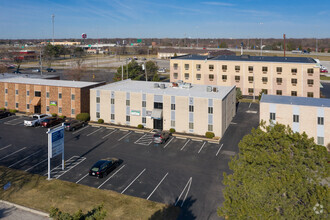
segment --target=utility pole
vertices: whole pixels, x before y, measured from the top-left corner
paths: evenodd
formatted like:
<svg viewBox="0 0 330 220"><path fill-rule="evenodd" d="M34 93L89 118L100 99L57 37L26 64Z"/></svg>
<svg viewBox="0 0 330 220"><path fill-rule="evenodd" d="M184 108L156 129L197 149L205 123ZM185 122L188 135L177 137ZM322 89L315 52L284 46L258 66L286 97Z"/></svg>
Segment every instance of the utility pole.
<svg viewBox="0 0 330 220"><path fill-rule="evenodd" d="M54 20L55 16L56 15L52 14L52 37L53 47L54 45Z"/></svg>

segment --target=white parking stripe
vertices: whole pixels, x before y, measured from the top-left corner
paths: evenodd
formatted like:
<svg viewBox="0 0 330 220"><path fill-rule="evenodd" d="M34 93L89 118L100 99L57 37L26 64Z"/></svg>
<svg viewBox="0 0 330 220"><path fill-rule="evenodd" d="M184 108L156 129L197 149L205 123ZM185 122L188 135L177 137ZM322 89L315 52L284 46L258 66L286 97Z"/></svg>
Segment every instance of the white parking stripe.
<svg viewBox="0 0 330 220"><path fill-rule="evenodd" d="M123 168L126 166L124 164L121 168L120 166L120 169L119 169L114 173L106 180L97 188L99 189L109 180L115 175Z"/></svg>
<svg viewBox="0 0 330 220"><path fill-rule="evenodd" d="M21 151L25 149L27 147L25 147L12 153L6 156L1 158L0 161L12 155Z"/></svg>
<svg viewBox="0 0 330 220"><path fill-rule="evenodd" d="M14 115L13 115L0 119L0 121L10 118L14 117Z"/></svg>
<svg viewBox="0 0 330 220"><path fill-rule="evenodd" d="M44 159L44 160L29 168L25 170L26 172L32 169L42 163L47 161L49 159Z"/></svg>
<svg viewBox="0 0 330 220"><path fill-rule="evenodd" d="M128 133L119 139L117 140L120 141L126 137L130 134L131 134L131 131L128 132Z"/></svg>
<svg viewBox="0 0 330 220"><path fill-rule="evenodd" d="M198 152L198 155L200 153L206 143L205 141Z"/></svg>
<svg viewBox="0 0 330 220"><path fill-rule="evenodd" d="M116 129L114 130L108 134L101 138L103 139L115 132L118 131Z"/></svg>
<svg viewBox="0 0 330 220"><path fill-rule="evenodd" d="M86 135L87 136L89 136L101 130L102 128L102 127Z"/></svg>
<svg viewBox="0 0 330 220"><path fill-rule="evenodd" d="M72 132L72 134L74 134L78 133L87 128L90 127L89 125L76 131Z"/></svg>
<svg viewBox="0 0 330 220"><path fill-rule="evenodd" d="M72 156L72 157L65 161L65 164L72 160L72 159L77 157L80 158L77 156ZM51 172L58 168L61 168L62 166L62 164L59 165L55 167L51 170L49 171ZM44 175L45 177L48 173L48 170Z"/></svg>
<svg viewBox="0 0 330 220"><path fill-rule="evenodd" d="M188 140L180 150L182 151L189 142L190 140L189 138Z"/></svg>
<svg viewBox="0 0 330 220"><path fill-rule="evenodd" d="M189 192L192 180L192 177L190 177L188 181L180 195L175 203L175 207L176 206L185 190L187 187L188 185L188 189L185 196L183 201L182 202L181 207L182 207L187 195L188 195L188 191Z"/></svg>
<svg viewBox="0 0 330 220"><path fill-rule="evenodd" d="M168 140L168 143L162 148L166 148L174 138L173 136L169 142Z"/></svg>
<svg viewBox="0 0 330 220"><path fill-rule="evenodd" d="M42 150L40 150L36 152L27 157L23 158L23 159L18 161L8 167L10 168L15 165L21 162L22 161L23 161L36 154L40 152Z"/></svg>
<svg viewBox="0 0 330 220"><path fill-rule="evenodd" d="M72 166L69 166L71 167L56 177L56 179L57 179L69 171L73 168L75 167L84 161L86 158L82 157L81 156L82 160L79 161L79 162Z"/></svg>
<svg viewBox="0 0 330 220"><path fill-rule="evenodd" d="M149 200L149 199L156 190L166 177L167 177L168 173L166 173L166 174L154 189L148 197L147 200Z"/></svg>
<svg viewBox="0 0 330 220"><path fill-rule="evenodd" d="M78 183L87 176L90 174L88 172L87 174L77 181L76 184Z"/></svg>
<svg viewBox="0 0 330 220"><path fill-rule="evenodd" d="M216 154L216 157L218 155L223 145L223 143L219 148L219 149Z"/></svg>
<svg viewBox="0 0 330 220"><path fill-rule="evenodd" d="M1 150L3 150L13 145L11 144L8 145L0 149Z"/></svg>
<svg viewBox="0 0 330 220"><path fill-rule="evenodd" d="M143 174L144 171L145 173L146 168L131 182L121 193L122 194L133 184L136 180L137 179Z"/></svg>

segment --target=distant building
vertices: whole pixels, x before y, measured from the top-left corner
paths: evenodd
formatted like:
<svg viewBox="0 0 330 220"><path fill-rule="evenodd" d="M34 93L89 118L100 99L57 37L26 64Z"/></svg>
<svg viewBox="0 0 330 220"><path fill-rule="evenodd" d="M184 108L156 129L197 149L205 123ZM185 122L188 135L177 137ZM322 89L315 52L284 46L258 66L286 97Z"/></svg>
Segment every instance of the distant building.
<svg viewBox="0 0 330 220"><path fill-rule="evenodd" d="M317 144L327 146L330 144L330 99L301 97L283 96L266 95L262 95L260 103L260 120L266 121L268 126L271 120L274 123L278 123L290 126L293 132L297 132L301 133L305 132L309 137L313 137L316 143Z"/></svg>
<svg viewBox="0 0 330 220"><path fill-rule="evenodd" d="M80 42L71 42L67 41L59 42L55 42L49 41L51 42L41 42L41 45L45 45L50 44L55 46L57 45L70 46L79 45L82 43Z"/></svg>
<svg viewBox="0 0 330 220"><path fill-rule="evenodd" d="M235 55L236 53L232 51L228 50L207 50L203 49L185 48L160 48L158 51L158 55L157 55L159 59L169 59L175 56L182 56L190 54L193 54L207 56L229 55Z"/></svg>
<svg viewBox="0 0 330 220"><path fill-rule="evenodd" d="M38 55L37 55L35 51L31 50L18 50L16 51L10 51L10 52L13 56L15 59L24 60L36 60Z"/></svg>

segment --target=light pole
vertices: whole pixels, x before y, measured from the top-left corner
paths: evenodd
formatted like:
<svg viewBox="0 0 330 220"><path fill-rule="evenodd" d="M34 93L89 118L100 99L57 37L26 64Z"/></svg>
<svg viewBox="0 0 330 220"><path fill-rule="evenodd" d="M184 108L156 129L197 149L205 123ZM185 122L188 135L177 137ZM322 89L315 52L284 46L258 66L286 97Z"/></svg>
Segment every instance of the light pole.
<svg viewBox="0 0 330 220"><path fill-rule="evenodd" d="M54 45L54 20L55 16L56 15L52 14L52 37L53 47Z"/></svg>

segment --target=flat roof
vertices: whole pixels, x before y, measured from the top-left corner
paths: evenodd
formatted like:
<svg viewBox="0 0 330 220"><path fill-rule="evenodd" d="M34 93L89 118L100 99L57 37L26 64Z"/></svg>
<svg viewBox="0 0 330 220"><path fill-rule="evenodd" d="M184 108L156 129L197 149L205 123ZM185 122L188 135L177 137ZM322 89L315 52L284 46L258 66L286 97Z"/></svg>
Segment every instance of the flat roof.
<svg viewBox="0 0 330 220"><path fill-rule="evenodd" d="M0 75L0 79L9 78L17 78L21 77L28 78L33 78L46 79L50 78L59 77L59 75L48 75L32 74L22 74L6 73L1 73Z"/></svg>
<svg viewBox="0 0 330 220"><path fill-rule="evenodd" d="M291 63L317 63L313 58L307 57L286 57L266 56L255 56L243 55L239 56L231 55L222 55L214 57L203 56L195 55L183 55L185 56L180 56L171 58L171 59L196 60L209 60L230 61L237 61L258 62L270 62Z"/></svg>
<svg viewBox="0 0 330 220"><path fill-rule="evenodd" d="M126 80L108 84L98 87L93 88L92 90L109 90L114 91L135 92L146 93L150 94L163 95L179 96L196 97L205 98L224 99L228 94L231 90L235 88L235 86L211 86L217 88L218 92L207 92L207 85L198 85L192 84L190 88L172 87L172 83L155 82L137 81L129 79ZM153 87L155 83L160 84L164 84L166 89L157 88Z"/></svg>
<svg viewBox="0 0 330 220"><path fill-rule="evenodd" d="M290 105L301 105L306 106L325 107L330 107L330 99L322 98L299 97L293 96L287 96L269 95L263 94L261 99L260 102L263 103L285 104Z"/></svg>
<svg viewBox="0 0 330 220"><path fill-rule="evenodd" d="M89 82L79 81L59 80L44 79L32 78L18 77L16 78L8 78L0 79L0 82L11 83L24 84L43 85L48 86L67 87L81 88L99 84L101 82Z"/></svg>

